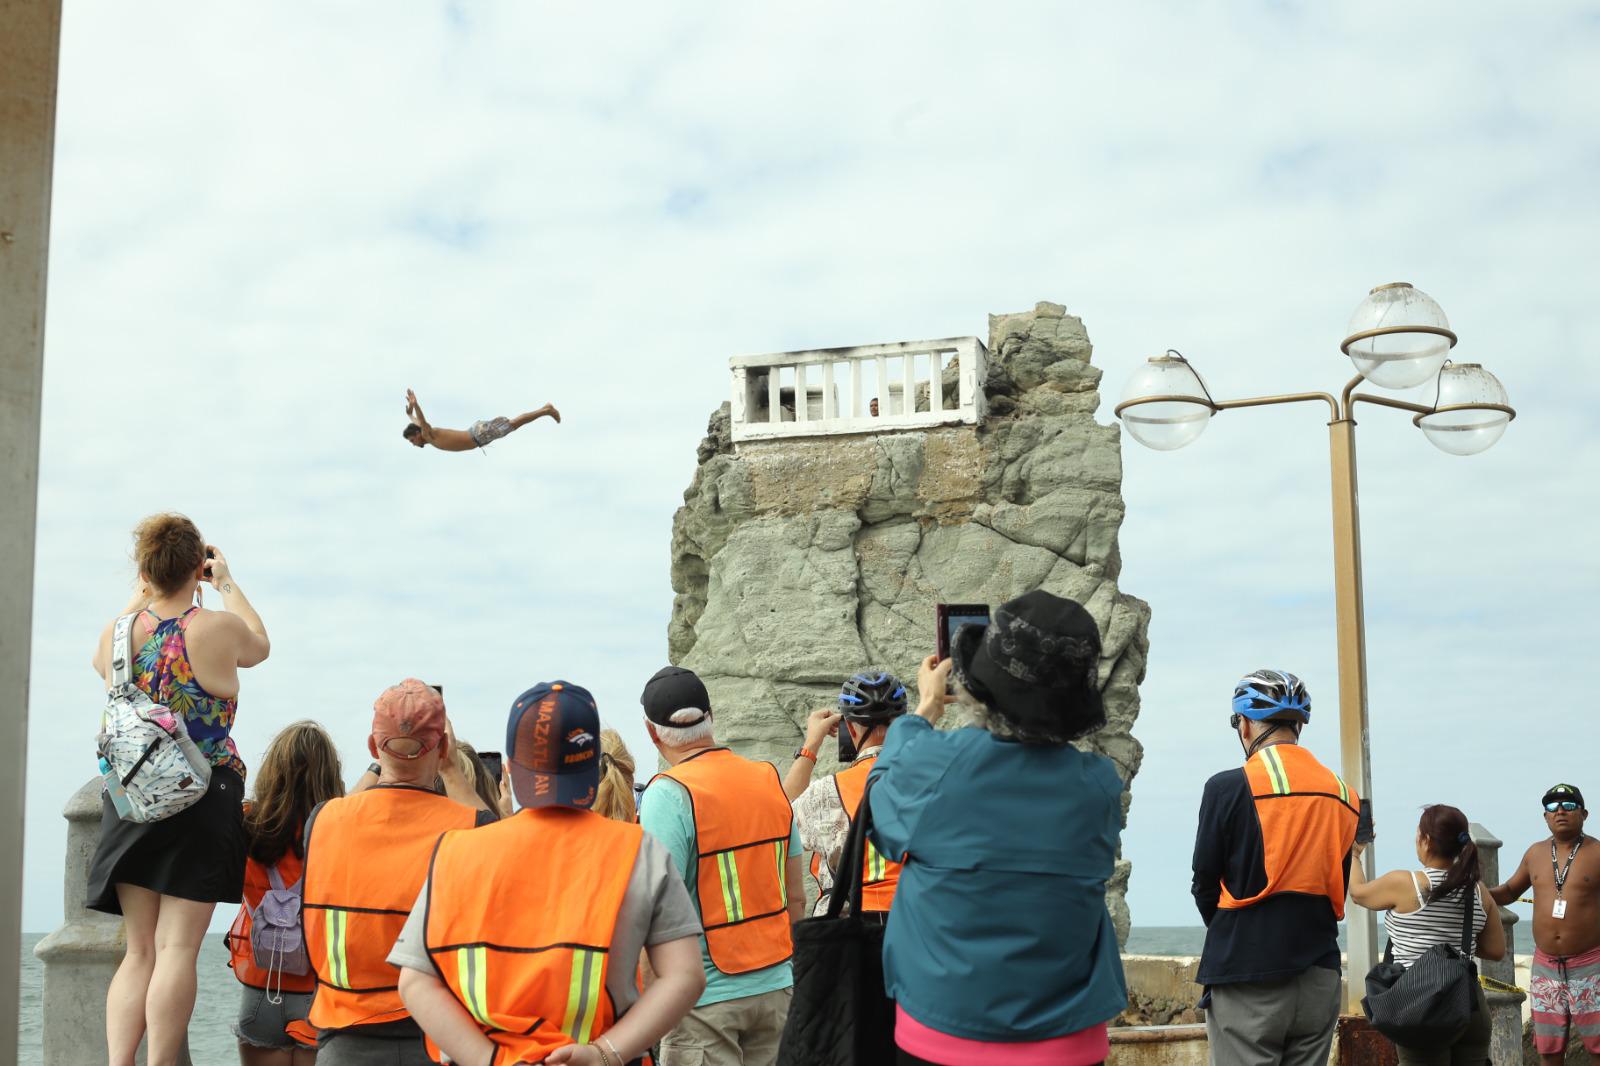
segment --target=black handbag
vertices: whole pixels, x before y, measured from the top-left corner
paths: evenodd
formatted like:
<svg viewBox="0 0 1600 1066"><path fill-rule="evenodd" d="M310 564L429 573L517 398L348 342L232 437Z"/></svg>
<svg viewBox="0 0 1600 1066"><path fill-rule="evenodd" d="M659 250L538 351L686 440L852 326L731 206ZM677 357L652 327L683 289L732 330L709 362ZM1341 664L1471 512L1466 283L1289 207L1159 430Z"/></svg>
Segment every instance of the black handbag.
<svg viewBox="0 0 1600 1066"><path fill-rule="evenodd" d="M1398 1046L1425 1049L1451 1046L1461 1036L1477 1007L1478 974L1472 955L1473 895L1478 889L1476 883L1463 887L1464 907L1461 946L1438 944L1429 947L1408 969L1393 962L1392 941L1386 947L1384 957L1365 977L1367 994L1362 1001L1363 1012L1374 1027Z"/></svg>
<svg viewBox="0 0 1600 1066"><path fill-rule="evenodd" d="M863 861L870 820L870 781L848 835L826 914L801 920L793 929L793 997L781 1040L777 1066L881 1066L896 1060L894 1037L895 1004L885 992L882 955L885 926L876 915L862 919Z"/></svg>

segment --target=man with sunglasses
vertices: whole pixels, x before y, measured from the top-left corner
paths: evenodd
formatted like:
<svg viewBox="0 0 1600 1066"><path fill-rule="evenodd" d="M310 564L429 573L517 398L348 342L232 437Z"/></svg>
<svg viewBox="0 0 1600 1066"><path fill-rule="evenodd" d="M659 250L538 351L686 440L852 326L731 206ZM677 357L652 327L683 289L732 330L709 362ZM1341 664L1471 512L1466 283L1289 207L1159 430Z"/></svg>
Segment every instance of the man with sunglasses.
<svg viewBox="0 0 1600 1066"><path fill-rule="evenodd" d="M1508 905L1533 888L1535 949L1529 991L1534 1030L1534 1046L1545 1064L1563 1063L1570 1024L1595 1063L1600 1063L1600 842L1582 832L1587 815L1580 789L1565 783L1552 786L1542 797L1545 822L1552 836L1528 848L1513 876L1489 892L1499 905Z"/></svg>
<svg viewBox="0 0 1600 1066"><path fill-rule="evenodd" d="M1230 723L1245 757L1244 766L1213 775L1204 788L1194 854L1192 894L1208 930L1196 980L1206 988L1202 998L1212 1062L1249 1066L1317 1066L1326 1063L1339 1011L1341 959L1336 925L1343 916L1359 808L1356 793L1298 743L1310 715L1310 698L1301 680L1284 670L1259 670L1240 680L1234 691Z"/></svg>

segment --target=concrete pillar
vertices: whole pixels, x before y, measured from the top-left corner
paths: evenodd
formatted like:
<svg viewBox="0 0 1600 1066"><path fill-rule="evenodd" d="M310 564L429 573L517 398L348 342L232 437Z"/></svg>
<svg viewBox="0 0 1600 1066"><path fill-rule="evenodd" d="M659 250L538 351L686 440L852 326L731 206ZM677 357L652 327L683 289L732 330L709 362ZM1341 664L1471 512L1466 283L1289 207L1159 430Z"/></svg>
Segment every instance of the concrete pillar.
<svg viewBox="0 0 1600 1066"><path fill-rule="evenodd" d="M27 719L45 296L61 0L0 0L0 218L0 501L0 587L7 590L8 606L0 615L0 812L0 854L13 857L0 868L0 1035L0 1066L16 1064L19 1000L23 833L26 786Z"/></svg>
<svg viewBox="0 0 1600 1066"><path fill-rule="evenodd" d="M1485 992L1494 1026L1489 1060L1496 1063L1516 1063L1522 1061L1523 1026L1521 1009L1526 993L1489 990ZM1498 961L1479 960L1480 974L1507 986L1515 986L1515 952L1514 929L1519 917L1507 908L1500 907L1498 918L1504 924L1507 949L1505 957ZM1471 837L1478 848L1483 882L1491 885L1499 884L1498 853L1503 843L1479 823L1471 823L1470 828Z"/></svg>
<svg viewBox="0 0 1600 1066"><path fill-rule="evenodd" d="M101 778L93 778L72 796L63 813L69 825L65 867L63 924L38 944L34 953L44 963L43 1014L43 1066L77 1066L106 1061L105 1006L108 986L124 954L126 942L121 919L86 909L87 877L98 839L101 814ZM180 1056L180 1066L189 1066L187 1047Z"/></svg>

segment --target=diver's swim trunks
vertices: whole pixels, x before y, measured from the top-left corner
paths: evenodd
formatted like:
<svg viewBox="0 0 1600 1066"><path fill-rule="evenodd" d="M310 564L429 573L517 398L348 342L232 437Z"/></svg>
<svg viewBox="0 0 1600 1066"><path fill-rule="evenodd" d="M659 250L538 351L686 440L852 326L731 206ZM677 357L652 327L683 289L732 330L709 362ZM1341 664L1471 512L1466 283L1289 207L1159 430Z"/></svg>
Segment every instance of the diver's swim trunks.
<svg viewBox="0 0 1600 1066"><path fill-rule="evenodd" d="M514 428L508 419L504 417L498 417L488 420L482 420L474 422L468 431L475 444L481 448L494 441L502 438L509 434Z"/></svg>
<svg viewBox="0 0 1600 1066"><path fill-rule="evenodd" d="M1562 1054L1568 1044L1568 1023L1590 1053L1600 1054L1600 947L1578 956L1554 957L1536 949L1532 963L1529 993L1534 1032L1533 1040L1536 1051L1542 1055Z"/></svg>

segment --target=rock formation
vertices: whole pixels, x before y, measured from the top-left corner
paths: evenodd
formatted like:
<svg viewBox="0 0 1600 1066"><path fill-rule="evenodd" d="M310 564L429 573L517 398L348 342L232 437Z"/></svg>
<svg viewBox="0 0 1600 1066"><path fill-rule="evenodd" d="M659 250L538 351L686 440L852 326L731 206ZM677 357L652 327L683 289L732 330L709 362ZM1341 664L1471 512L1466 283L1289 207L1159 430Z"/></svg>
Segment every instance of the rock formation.
<svg viewBox="0 0 1600 1066"><path fill-rule="evenodd" d="M870 665L890 670L909 682L933 645L936 602L1002 602L1037 587L1083 602L1099 623L1104 646L1100 672L1109 722L1082 744L1113 759L1126 786L1140 767L1141 747L1132 735L1148 648L1149 606L1119 591L1117 534L1123 516L1119 430L1095 421L1100 377L1083 323L1057 304L1041 303L1031 312L990 316L987 416L981 425L731 444L728 405L713 414L694 477L673 525L671 577L676 598L668 635L671 661L699 672L711 692L720 741L786 768L810 711L833 704L843 678ZM1127 862L1120 861L1108 897L1121 941L1127 938ZM946 391L954 387L954 367L945 376ZM832 772L826 752L819 773Z"/></svg>

